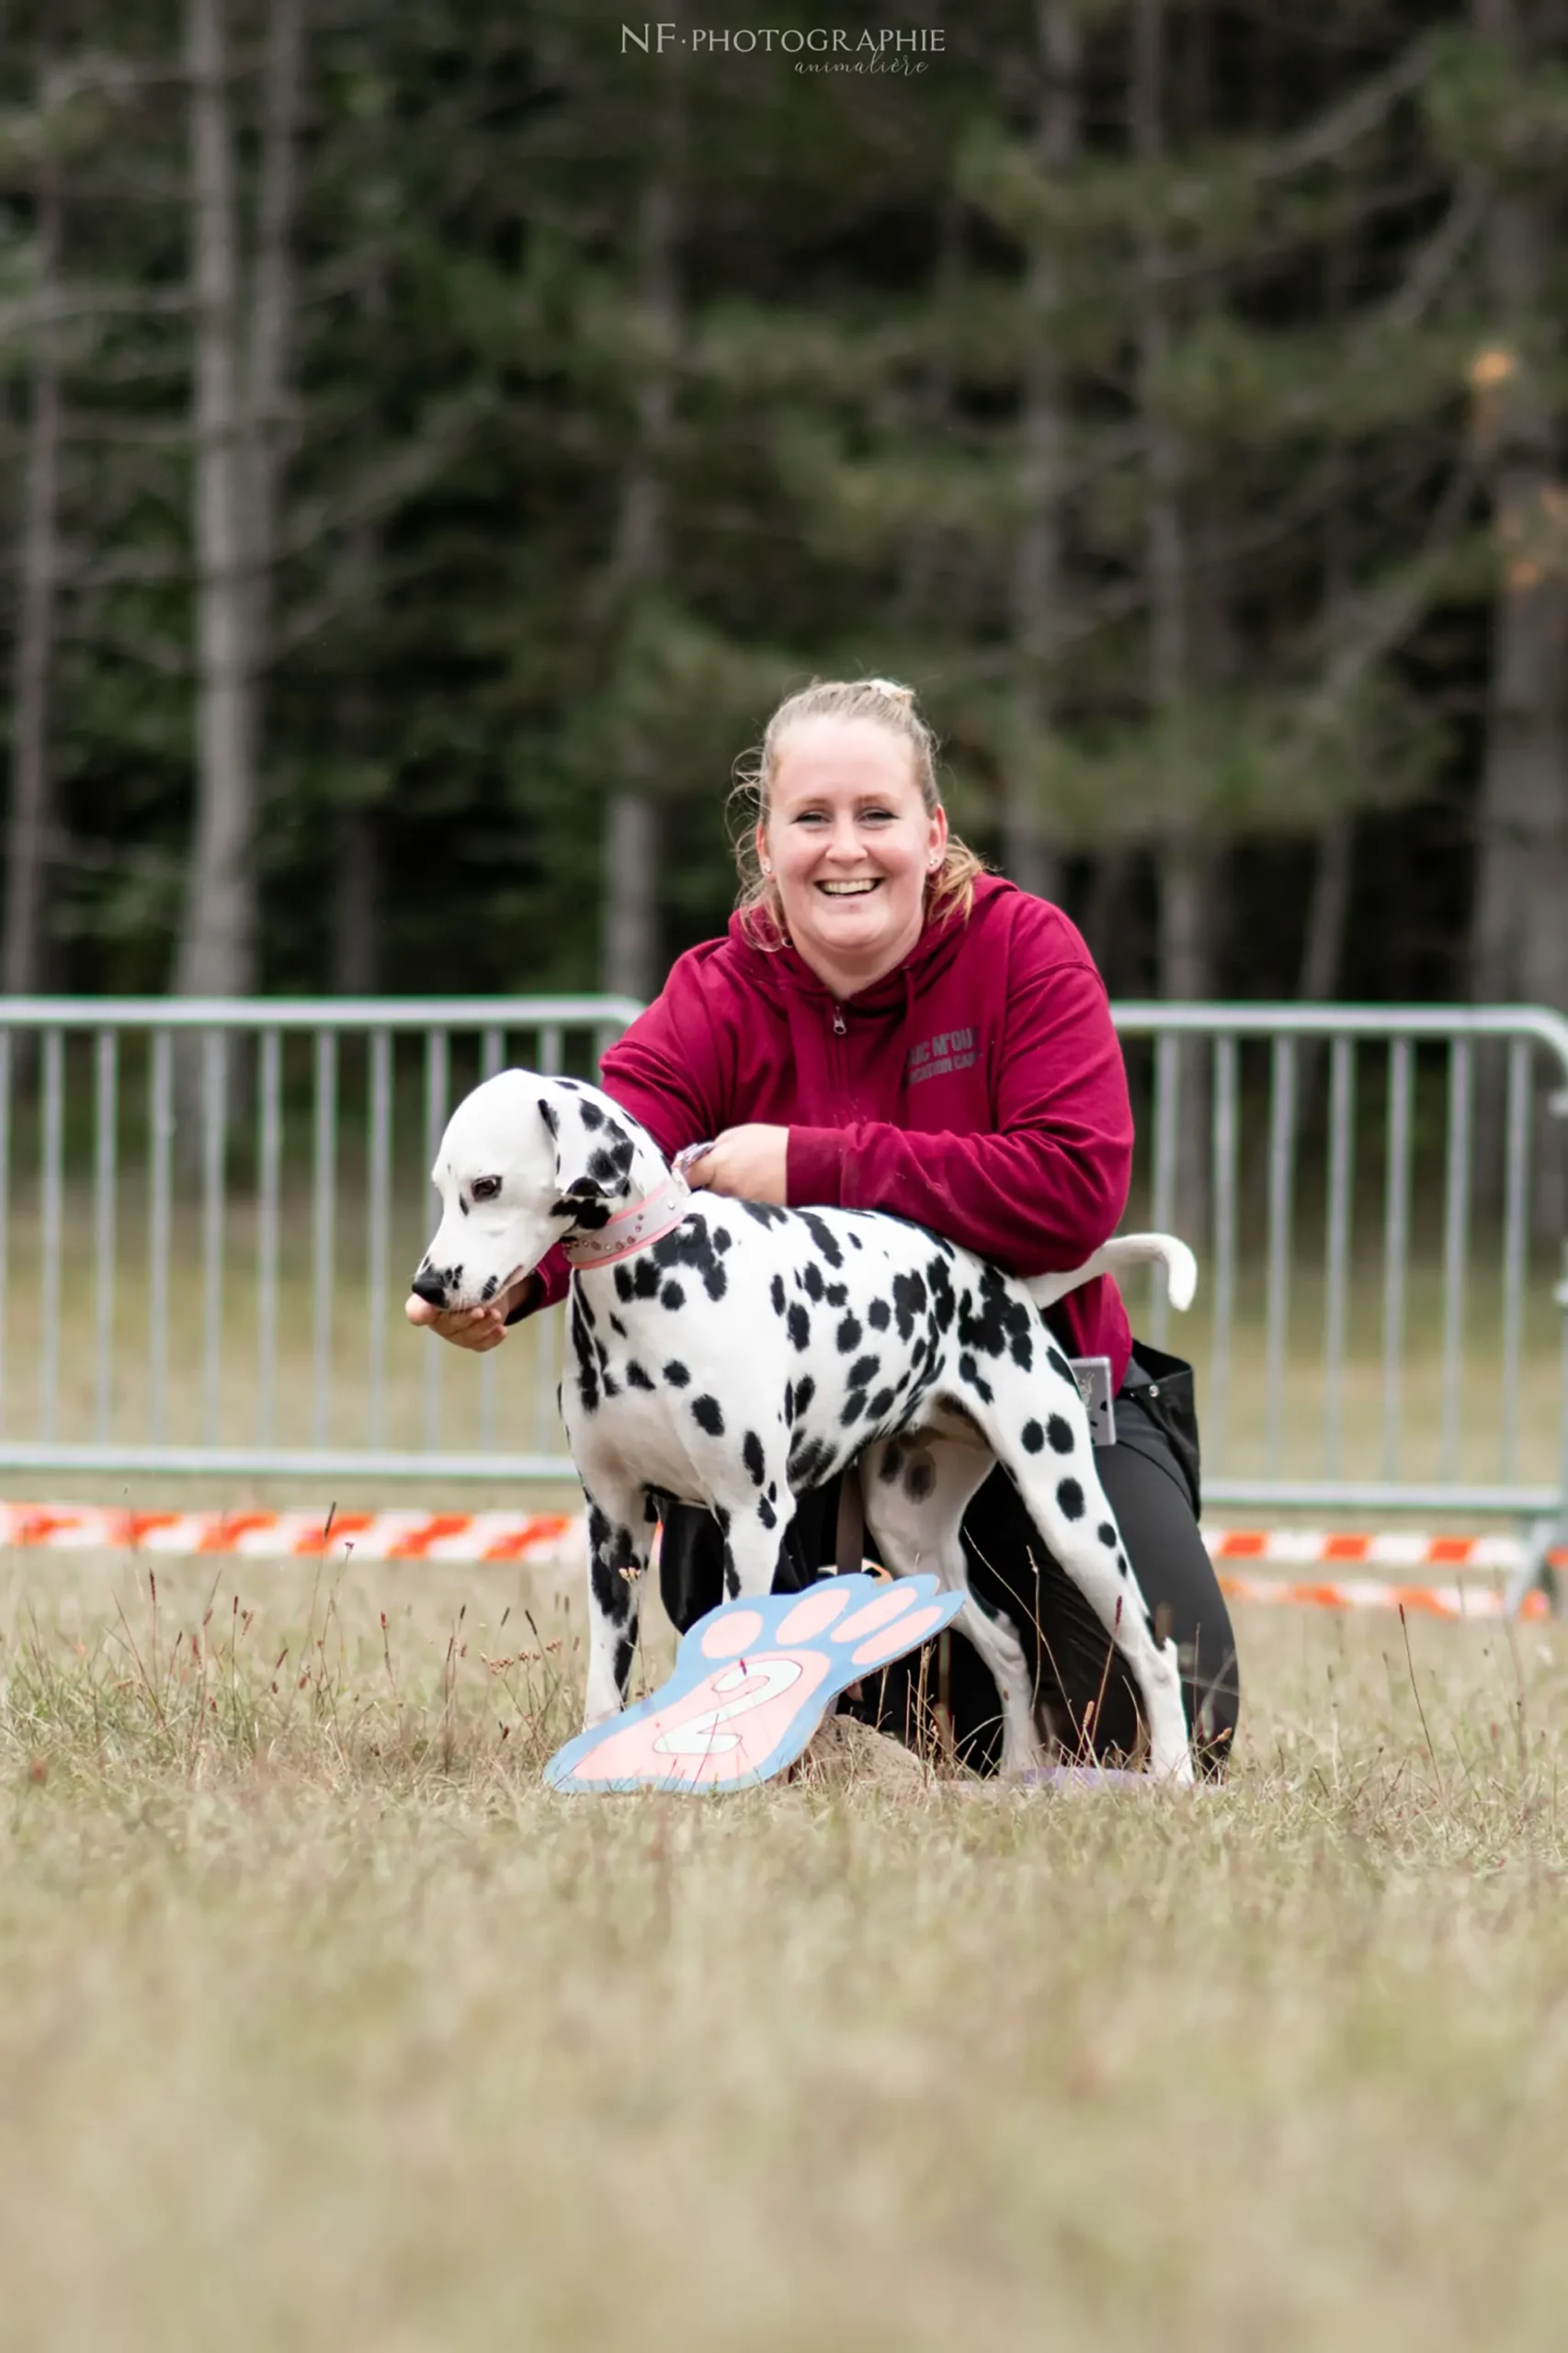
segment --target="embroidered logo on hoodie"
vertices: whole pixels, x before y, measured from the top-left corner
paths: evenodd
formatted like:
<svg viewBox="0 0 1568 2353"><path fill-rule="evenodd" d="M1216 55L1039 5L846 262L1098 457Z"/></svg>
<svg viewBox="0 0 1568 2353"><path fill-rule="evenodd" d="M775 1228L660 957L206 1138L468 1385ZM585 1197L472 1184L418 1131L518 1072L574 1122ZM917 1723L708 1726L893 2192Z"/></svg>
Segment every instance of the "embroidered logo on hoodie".
<svg viewBox="0 0 1568 2353"><path fill-rule="evenodd" d="M976 1062L973 1027L938 1033L930 1040L915 1045L908 1053L906 1066L906 1084L912 1086L923 1081L968 1068Z"/></svg>

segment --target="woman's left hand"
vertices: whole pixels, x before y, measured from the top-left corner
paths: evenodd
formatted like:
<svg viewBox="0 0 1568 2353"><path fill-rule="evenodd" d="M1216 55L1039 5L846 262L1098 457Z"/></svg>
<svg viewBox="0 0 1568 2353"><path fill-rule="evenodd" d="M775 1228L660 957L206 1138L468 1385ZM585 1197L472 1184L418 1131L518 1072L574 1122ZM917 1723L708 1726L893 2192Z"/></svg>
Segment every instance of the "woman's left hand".
<svg viewBox="0 0 1568 2353"><path fill-rule="evenodd" d="M724 1130L707 1153L686 1172L692 1188L709 1188L723 1196L787 1207L787 1152L789 1131L785 1126L749 1123Z"/></svg>

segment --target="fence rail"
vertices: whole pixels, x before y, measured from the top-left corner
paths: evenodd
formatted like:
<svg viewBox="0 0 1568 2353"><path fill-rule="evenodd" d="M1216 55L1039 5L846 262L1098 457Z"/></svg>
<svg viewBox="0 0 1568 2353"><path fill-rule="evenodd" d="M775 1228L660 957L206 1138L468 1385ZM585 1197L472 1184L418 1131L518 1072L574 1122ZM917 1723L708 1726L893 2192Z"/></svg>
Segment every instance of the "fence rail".
<svg viewBox="0 0 1568 2353"><path fill-rule="evenodd" d="M477 1361L415 1341L400 1324L401 1290L430 1230L428 1162L452 1101L508 1059L585 1075L638 1007L624 998L345 1000L10 1000L0 1003L0 1466L133 1477L154 1472L504 1482L570 1476L555 1415L559 1319L542 1317L525 1345ZM1415 1507L1556 1520L1568 1487L1568 1267L1562 1267L1568 1020L1543 1009L1133 1004L1115 1007L1138 1112L1140 1149L1131 1216L1187 1233L1203 1263L1201 1302L1176 1334L1158 1290L1133 1303L1135 1325L1157 1346L1174 1338L1200 1369L1209 1498L1220 1504L1387 1511Z"/></svg>

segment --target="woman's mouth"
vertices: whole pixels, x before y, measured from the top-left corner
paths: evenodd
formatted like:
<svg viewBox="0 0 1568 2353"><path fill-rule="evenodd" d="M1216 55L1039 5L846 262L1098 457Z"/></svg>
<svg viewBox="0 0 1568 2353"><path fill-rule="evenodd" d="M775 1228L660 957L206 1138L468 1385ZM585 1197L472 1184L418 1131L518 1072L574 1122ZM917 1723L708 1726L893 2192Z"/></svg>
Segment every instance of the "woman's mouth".
<svg viewBox="0 0 1568 2353"><path fill-rule="evenodd" d="M826 881L819 882L817 888L828 895L840 898L870 894L880 886L881 877L857 878L851 881Z"/></svg>

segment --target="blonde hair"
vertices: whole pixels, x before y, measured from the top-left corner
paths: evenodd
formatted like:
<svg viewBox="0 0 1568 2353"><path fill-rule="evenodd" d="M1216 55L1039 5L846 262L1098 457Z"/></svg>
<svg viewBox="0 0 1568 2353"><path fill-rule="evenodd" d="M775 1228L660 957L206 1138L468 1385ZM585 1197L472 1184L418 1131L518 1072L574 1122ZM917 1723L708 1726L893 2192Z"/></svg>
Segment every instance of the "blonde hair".
<svg viewBox="0 0 1568 2353"><path fill-rule="evenodd" d="M762 868L756 843L756 831L767 822L771 790L786 734L793 725L814 719L867 720L889 730L910 746L915 779L926 813L933 816L941 804L935 768L938 740L917 710L915 689L889 679L873 677L849 681L816 681L783 699L769 720L760 746L739 762L729 807L740 813L733 831L740 887L735 903L745 936L753 946L771 953L786 944L789 935L776 882ZM925 916L928 923L956 912L965 921L971 909L975 879L984 871L983 862L955 835L949 834L942 864L926 879Z"/></svg>

